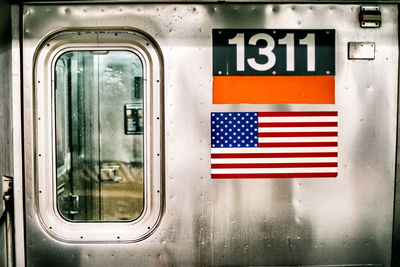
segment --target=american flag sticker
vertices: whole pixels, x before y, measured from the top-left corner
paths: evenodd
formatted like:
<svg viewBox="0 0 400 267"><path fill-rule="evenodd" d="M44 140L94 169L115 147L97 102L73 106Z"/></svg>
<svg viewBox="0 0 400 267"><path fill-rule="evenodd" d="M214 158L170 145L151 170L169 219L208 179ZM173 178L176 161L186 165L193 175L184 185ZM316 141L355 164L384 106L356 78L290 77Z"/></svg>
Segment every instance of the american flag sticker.
<svg viewBox="0 0 400 267"><path fill-rule="evenodd" d="M211 113L211 178L217 179L222 178L312 178L337 177L338 173L338 113L334 111L311 111L309 112L217 112Z"/></svg>

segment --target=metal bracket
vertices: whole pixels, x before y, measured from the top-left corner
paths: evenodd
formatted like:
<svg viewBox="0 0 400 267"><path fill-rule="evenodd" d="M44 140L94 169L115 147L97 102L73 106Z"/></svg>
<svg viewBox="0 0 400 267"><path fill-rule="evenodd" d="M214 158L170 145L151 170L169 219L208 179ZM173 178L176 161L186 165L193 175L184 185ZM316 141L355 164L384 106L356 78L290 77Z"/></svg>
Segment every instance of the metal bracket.
<svg viewBox="0 0 400 267"><path fill-rule="evenodd" d="M360 26L363 28L376 28L380 27L382 18L380 8L379 6L361 6L360 8L360 12L359 16Z"/></svg>
<svg viewBox="0 0 400 267"><path fill-rule="evenodd" d="M348 45L348 59L351 60L374 60L375 58L375 42L349 42Z"/></svg>
<svg viewBox="0 0 400 267"><path fill-rule="evenodd" d="M12 200L13 192L13 178L11 177L6 176L2 176L2 194L3 200L6 202L10 202L8 201Z"/></svg>
<svg viewBox="0 0 400 267"><path fill-rule="evenodd" d="M2 195L4 202L4 210L0 217L0 226L5 225L6 233L7 259L7 266L14 266L15 255L14 246L15 239L14 238L14 227L13 223L14 219L13 208L13 177L2 176Z"/></svg>
<svg viewBox="0 0 400 267"><path fill-rule="evenodd" d="M119 183L123 181L122 177L116 176L116 171L121 167L117 165L112 165L110 166L105 166L101 167L100 174L101 182L112 182Z"/></svg>
<svg viewBox="0 0 400 267"><path fill-rule="evenodd" d="M4 210L0 217L0 225L1 225L6 222L7 214L8 213L12 212L12 206L13 186L13 179L12 177L2 176L2 197L4 201Z"/></svg>
<svg viewBox="0 0 400 267"><path fill-rule="evenodd" d="M79 201L79 195L73 194L69 194L65 196L64 197L64 204L65 202L64 210L66 210L68 215L69 214L74 215L79 213L80 208Z"/></svg>

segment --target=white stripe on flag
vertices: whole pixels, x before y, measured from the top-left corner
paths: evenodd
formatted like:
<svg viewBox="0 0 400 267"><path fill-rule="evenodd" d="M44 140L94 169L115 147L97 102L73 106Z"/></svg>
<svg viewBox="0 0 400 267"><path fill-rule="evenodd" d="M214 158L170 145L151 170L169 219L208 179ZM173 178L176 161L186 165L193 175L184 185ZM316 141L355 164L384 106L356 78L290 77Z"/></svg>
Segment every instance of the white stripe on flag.
<svg viewBox="0 0 400 267"><path fill-rule="evenodd" d="M336 142L338 141L338 137L260 137L259 139L259 143L266 143L285 142Z"/></svg>
<svg viewBox="0 0 400 267"><path fill-rule="evenodd" d="M259 127L259 132L336 132L338 131L338 127Z"/></svg>
<svg viewBox="0 0 400 267"><path fill-rule="evenodd" d="M338 172L338 168L336 167L330 167L328 168L240 168L234 169L236 168L215 169L211 169L211 174L232 174L239 173L243 174L248 173L333 173Z"/></svg>
<svg viewBox="0 0 400 267"><path fill-rule="evenodd" d="M257 147L253 148L211 148L211 154L226 153L280 153L288 153L307 152L311 153L316 152L336 152L338 151L337 147L280 147L262 148Z"/></svg>
<svg viewBox="0 0 400 267"><path fill-rule="evenodd" d="M316 163L314 162L321 163L327 163L325 162L332 163L337 162L338 158L336 157L319 157L317 158L212 158L211 161L212 164L226 164L233 163L231 164L246 163Z"/></svg>
<svg viewBox="0 0 400 267"><path fill-rule="evenodd" d="M258 121L261 122L337 122L338 120L337 116L330 116L324 117L325 116L310 117L312 116L306 117L263 117L259 116Z"/></svg>

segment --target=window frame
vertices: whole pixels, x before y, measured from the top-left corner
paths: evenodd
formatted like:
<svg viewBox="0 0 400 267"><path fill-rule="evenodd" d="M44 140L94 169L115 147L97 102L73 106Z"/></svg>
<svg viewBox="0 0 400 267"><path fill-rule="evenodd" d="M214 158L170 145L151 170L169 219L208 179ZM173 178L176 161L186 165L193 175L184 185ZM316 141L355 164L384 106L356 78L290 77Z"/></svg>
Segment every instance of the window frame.
<svg viewBox="0 0 400 267"><path fill-rule="evenodd" d="M119 30L98 31L93 30L89 31L62 31L45 39L37 51L34 63L34 78L35 110L34 114L35 134L35 200L37 204L39 217L44 229L57 239L68 242L137 242L147 237L155 230L161 219L163 208L163 151L163 144L162 123L163 119L162 104L162 60L156 44L144 35L133 31ZM55 124L56 117L55 108L55 71L56 63L62 54L71 51L94 51L98 50L123 50L132 52L139 57L143 65L143 111L145 118L143 141L144 145L144 164L143 168L144 176L144 206L142 214L133 221L109 222L94 221L92 222L72 221L65 219L59 212L57 205L57 193L56 182L57 178Z"/></svg>

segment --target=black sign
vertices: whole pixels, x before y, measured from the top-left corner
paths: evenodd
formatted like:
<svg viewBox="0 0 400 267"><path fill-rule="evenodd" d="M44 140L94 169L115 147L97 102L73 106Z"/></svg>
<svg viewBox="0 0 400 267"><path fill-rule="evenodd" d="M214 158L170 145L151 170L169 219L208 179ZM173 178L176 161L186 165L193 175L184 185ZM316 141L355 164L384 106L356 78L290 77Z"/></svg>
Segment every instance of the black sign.
<svg viewBox="0 0 400 267"><path fill-rule="evenodd" d="M126 104L124 109L125 113L125 134L128 135L132 135L143 134L143 109L142 104L138 104L134 103L132 104Z"/></svg>
<svg viewBox="0 0 400 267"><path fill-rule="evenodd" d="M335 30L291 30L253 29L213 29L213 76L268 76L272 75L283 76L329 76L335 74Z"/></svg>

